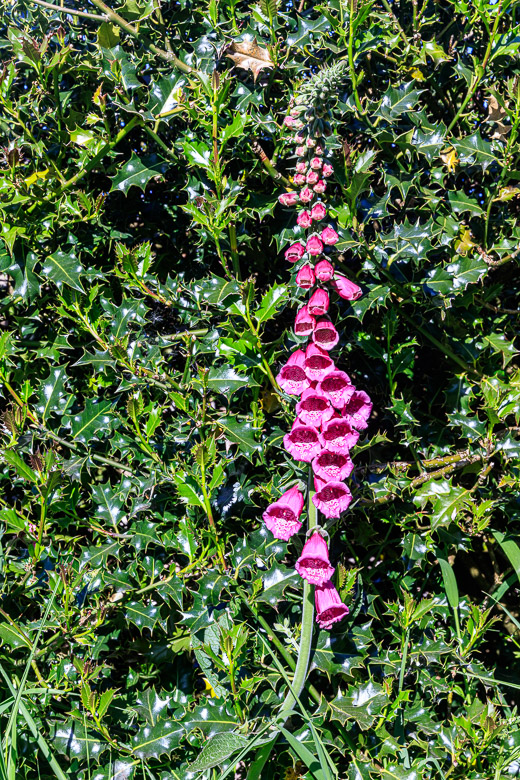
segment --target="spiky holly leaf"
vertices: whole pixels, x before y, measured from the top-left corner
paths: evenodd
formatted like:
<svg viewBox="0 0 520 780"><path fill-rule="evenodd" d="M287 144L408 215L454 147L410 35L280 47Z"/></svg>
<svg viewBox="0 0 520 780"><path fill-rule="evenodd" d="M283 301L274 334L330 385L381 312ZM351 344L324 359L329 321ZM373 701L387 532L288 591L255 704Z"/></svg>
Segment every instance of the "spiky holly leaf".
<svg viewBox="0 0 520 780"><path fill-rule="evenodd" d="M251 41L243 41L238 43L234 41L231 43L226 52L226 56L233 60L236 66L252 72L255 81L261 71L266 68L274 68L274 63L272 62L270 54L268 50L259 46L256 38Z"/></svg>
<svg viewBox="0 0 520 780"><path fill-rule="evenodd" d="M388 701L388 696L381 685L370 681L365 684L350 687L347 695L342 695L341 690L330 704L332 718L345 725L348 720L355 720L363 731L369 729Z"/></svg>
<svg viewBox="0 0 520 780"><path fill-rule="evenodd" d="M138 186L144 192L151 178L156 177L162 178L168 166L165 160L159 158L155 155L146 156L141 159L133 152L129 161L123 165L112 179L112 183L111 192L116 191L121 191L126 195L131 186Z"/></svg>

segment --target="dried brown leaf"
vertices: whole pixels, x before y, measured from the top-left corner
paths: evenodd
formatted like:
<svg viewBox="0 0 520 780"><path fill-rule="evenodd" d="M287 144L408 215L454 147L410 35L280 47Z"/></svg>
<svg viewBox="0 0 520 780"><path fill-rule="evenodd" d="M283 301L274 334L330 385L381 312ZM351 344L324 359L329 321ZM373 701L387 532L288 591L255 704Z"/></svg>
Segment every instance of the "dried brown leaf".
<svg viewBox="0 0 520 780"><path fill-rule="evenodd" d="M271 59L270 54L268 50L259 46L257 40L255 39L251 41L232 42L226 52L226 56L233 60L236 66L252 72L255 81L261 71L266 68L273 68L274 64Z"/></svg>
<svg viewBox="0 0 520 780"><path fill-rule="evenodd" d="M496 123L496 129L491 137L499 139L508 134L512 127L503 121L507 116L507 112L499 103L497 99L493 94L488 99L488 113L487 120Z"/></svg>

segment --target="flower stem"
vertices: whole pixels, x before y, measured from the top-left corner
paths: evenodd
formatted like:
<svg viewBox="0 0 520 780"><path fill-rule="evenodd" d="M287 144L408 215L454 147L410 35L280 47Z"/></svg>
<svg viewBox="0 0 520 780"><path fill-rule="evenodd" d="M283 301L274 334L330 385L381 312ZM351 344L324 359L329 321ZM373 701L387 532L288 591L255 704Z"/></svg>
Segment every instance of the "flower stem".
<svg viewBox="0 0 520 780"><path fill-rule="evenodd" d="M287 717L282 723L278 723L280 729L284 726L290 712L293 708L305 685L308 672L311 650L314 619L314 600L313 587L304 579L303 596L302 625L299 651L291 688L287 694L280 708L279 715L287 713ZM247 775L247 780L260 780L265 765L278 738L278 734L270 742L266 744L258 751ZM308 524L309 530L316 527L318 511L312 500L315 491L312 489L313 481L312 466L309 466L308 489Z"/></svg>

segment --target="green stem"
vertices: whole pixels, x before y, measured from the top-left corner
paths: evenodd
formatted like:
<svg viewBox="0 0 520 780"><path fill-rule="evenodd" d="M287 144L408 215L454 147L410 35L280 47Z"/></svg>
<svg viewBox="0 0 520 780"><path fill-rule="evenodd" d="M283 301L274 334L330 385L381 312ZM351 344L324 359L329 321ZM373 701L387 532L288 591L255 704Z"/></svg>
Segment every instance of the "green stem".
<svg viewBox="0 0 520 780"><path fill-rule="evenodd" d="M314 622L314 598L313 587L304 579L303 596L302 625L299 651L291 687L284 700L279 711L279 715L288 714L283 722L278 721L278 726L283 727L288 719L288 715L292 710L304 688L308 672L311 650ZM270 742L266 744L258 751L247 775L247 780L260 780L262 771L278 738L278 734ZM312 489L313 479L312 467L309 467L308 488L308 501L307 506L309 531L317 526L318 512L312 500L315 491Z"/></svg>
<svg viewBox="0 0 520 780"><path fill-rule="evenodd" d="M353 26L354 4L351 0L350 4L349 19L348 59L349 70L356 106L361 115L363 111L357 87L357 78L355 72L353 50L353 45L354 33ZM341 1L340 6L341 8Z"/></svg>
<svg viewBox="0 0 520 780"><path fill-rule="evenodd" d="M42 0L29 0L32 2L43 7L50 9L56 12L68 14L90 19L97 21L106 22L108 19L106 15L100 15L78 10L63 6L56 5Z"/></svg>
<svg viewBox="0 0 520 780"><path fill-rule="evenodd" d="M393 18L398 29L399 34L406 48L409 42L407 37L396 15L387 0L381 0L382 4L388 12Z"/></svg>
<svg viewBox="0 0 520 780"><path fill-rule="evenodd" d="M400 694L403 689L404 679L406 667L408 652L408 646L410 630L411 629L407 628L403 637L402 645L401 650L402 655L400 671L399 677L398 690Z"/></svg>

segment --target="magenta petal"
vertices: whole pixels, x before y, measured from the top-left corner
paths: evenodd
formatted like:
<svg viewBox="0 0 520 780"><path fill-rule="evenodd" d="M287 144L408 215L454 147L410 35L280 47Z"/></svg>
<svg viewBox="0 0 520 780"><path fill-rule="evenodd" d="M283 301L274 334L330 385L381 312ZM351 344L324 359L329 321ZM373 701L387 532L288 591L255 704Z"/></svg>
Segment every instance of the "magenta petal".
<svg viewBox="0 0 520 780"><path fill-rule="evenodd" d="M294 395L300 395L311 385L305 371L305 353L301 350L296 350L290 357L277 376L277 381L280 386L286 393Z"/></svg>
<svg viewBox="0 0 520 780"><path fill-rule="evenodd" d="M321 586L316 587L315 592L316 620L321 628L328 629L335 623L339 621L349 613L348 607L342 603L340 596L336 589L329 580Z"/></svg>
<svg viewBox="0 0 520 780"><path fill-rule="evenodd" d="M372 409L372 403L369 396L363 391L356 390L347 403L343 411L344 416L348 419L352 427L358 430L363 430L367 428L368 422Z"/></svg>
<svg viewBox="0 0 520 780"><path fill-rule="evenodd" d="M284 446L289 453L297 460L307 462L311 462L321 450L320 436L317 430L312 426L303 424L298 420L296 420L290 432L284 436Z"/></svg>
<svg viewBox="0 0 520 780"><path fill-rule="evenodd" d="M312 584L316 585L320 585L329 580L334 572L334 568L330 563L327 545L325 541L319 533L315 532L307 541L304 546L302 553L295 565L296 571L305 579Z"/></svg>
<svg viewBox="0 0 520 780"><path fill-rule="evenodd" d="M346 373L340 370L336 370L327 375L320 383L320 388L325 395L329 398L333 406L340 409L344 407L353 394L355 389Z"/></svg>
<svg viewBox="0 0 520 780"><path fill-rule="evenodd" d="M325 395L318 390L309 388L302 394L301 399L296 406L296 412L299 418L304 424L319 428L325 422L331 418L334 413L334 411Z"/></svg>
<svg viewBox="0 0 520 780"><path fill-rule="evenodd" d="M322 349L329 351L335 347L339 340L339 335L333 323L329 320L324 319L317 322L312 336L314 343Z"/></svg>
<svg viewBox="0 0 520 780"><path fill-rule="evenodd" d="M283 494L278 500L269 506L263 514L263 518L266 525L276 538L286 541L293 535L299 531L302 524L299 520L304 504L304 498L302 494L295 485Z"/></svg>
<svg viewBox="0 0 520 780"><path fill-rule="evenodd" d="M324 449L318 455L313 461L313 470L315 475L327 482L341 482L350 476L353 469L354 465L348 453L339 453Z"/></svg>
<svg viewBox="0 0 520 780"><path fill-rule="evenodd" d="M326 482L315 476L314 481L316 492L312 498L313 502L319 511L327 518L338 518L347 509L352 499L352 496L349 489L343 482L335 481Z"/></svg>
<svg viewBox="0 0 520 780"><path fill-rule="evenodd" d="M332 451L344 454L348 454L350 450L357 442L359 438L359 433L352 427L347 419L338 417L328 420L322 427L321 435L324 447Z"/></svg>
<svg viewBox="0 0 520 780"><path fill-rule="evenodd" d="M305 354L305 360L304 369L309 380L315 382L321 382L330 372L334 371L335 367L334 363L326 351L325 351L313 343L307 347Z"/></svg>

